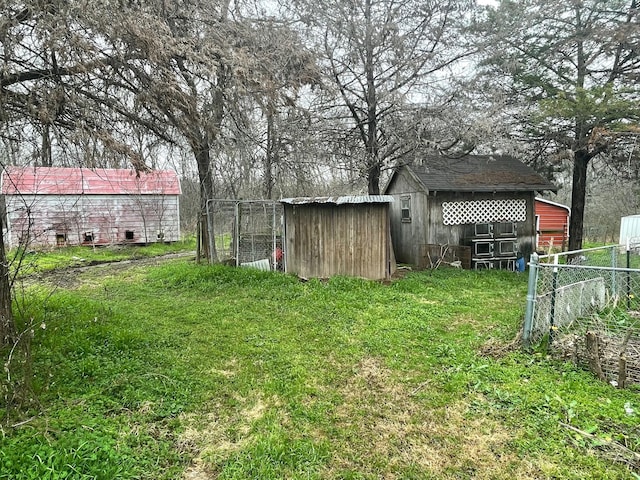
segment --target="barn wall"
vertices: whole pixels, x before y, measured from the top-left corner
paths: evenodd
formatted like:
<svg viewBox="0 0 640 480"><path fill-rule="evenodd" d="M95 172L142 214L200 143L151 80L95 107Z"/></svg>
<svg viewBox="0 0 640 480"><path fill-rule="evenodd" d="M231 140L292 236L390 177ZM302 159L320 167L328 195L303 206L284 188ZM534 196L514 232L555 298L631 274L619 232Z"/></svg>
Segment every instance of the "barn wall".
<svg viewBox="0 0 640 480"><path fill-rule="evenodd" d="M535 200L535 214L540 217L537 248L548 248L552 246L565 250L568 242L569 213L566 208Z"/></svg>
<svg viewBox="0 0 640 480"><path fill-rule="evenodd" d="M343 205L325 204L313 204L291 205L285 205L286 268L287 272L310 278L326 278L336 275L356 276L371 279L383 279L389 276L389 257L390 253L389 236L388 204L347 204Z"/></svg>
<svg viewBox="0 0 640 480"><path fill-rule="evenodd" d="M19 196L7 195L6 199L9 228L8 242L10 247L18 246L28 232L30 245L53 246L63 244L75 245L82 244L147 243L161 241L176 241L180 239L178 195L29 195Z"/></svg>

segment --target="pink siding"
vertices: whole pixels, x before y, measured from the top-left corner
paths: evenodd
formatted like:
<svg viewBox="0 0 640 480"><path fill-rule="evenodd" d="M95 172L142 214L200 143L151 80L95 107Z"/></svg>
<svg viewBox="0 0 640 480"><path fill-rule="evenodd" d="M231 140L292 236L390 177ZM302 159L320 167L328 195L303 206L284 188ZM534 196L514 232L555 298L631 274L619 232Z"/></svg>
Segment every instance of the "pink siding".
<svg viewBox="0 0 640 480"><path fill-rule="evenodd" d="M551 246L565 250L568 244L568 230L570 215L570 209L566 206L536 198L535 203L535 215L539 217L538 241L537 248L547 248Z"/></svg>
<svg viewBox="0 0 640 480"><path fill-rule="evenodd" d="M84 244L145 243L161 241L176 241L180 239L179 213L180 184L176 174L168 170L137 175L130 170L99 169L94 170L65 168L26 168L10 167L2 175L2 192L5 196L9 246L14 247L23 244L47 246Z"/></svg>
<svg viewBox="0 0 640 480"><path fill-rule="evenodd" d="M1 194L44 195L75 195L86 194L90 195L111 194L136 194L140 195L151 194L179 195L181 193L179 180L175 172L167 170L162 170L136 174L134 170L118 169L105 169L29 167L7 167L2 176Z"/></svg>

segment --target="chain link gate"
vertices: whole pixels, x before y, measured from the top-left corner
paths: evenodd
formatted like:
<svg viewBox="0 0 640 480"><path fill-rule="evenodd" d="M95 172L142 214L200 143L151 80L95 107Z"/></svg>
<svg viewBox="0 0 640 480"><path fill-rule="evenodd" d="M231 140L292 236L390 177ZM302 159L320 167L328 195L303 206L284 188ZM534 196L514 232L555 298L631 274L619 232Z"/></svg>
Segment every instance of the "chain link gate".
<svg viewBox="0 0 640 480"><path fill-rule="evenodd" d="M207 202L207 225L210 242L209 249L211 263L224 263L236 266L249 266L263 270L284 270L283 213L283 207L281 203L273 200L232 200L214 199Z"/></svg>
<svg viewBox="0 0 640 480"><path fill-rule="evenodd" d="M610 246L538 257L534 255L531 260L526 314L523 329L523 344L528 347L546 339L552 353L587 367L602 379L620 386L632 383L640 384L640 244L623 246Z"/></svg>

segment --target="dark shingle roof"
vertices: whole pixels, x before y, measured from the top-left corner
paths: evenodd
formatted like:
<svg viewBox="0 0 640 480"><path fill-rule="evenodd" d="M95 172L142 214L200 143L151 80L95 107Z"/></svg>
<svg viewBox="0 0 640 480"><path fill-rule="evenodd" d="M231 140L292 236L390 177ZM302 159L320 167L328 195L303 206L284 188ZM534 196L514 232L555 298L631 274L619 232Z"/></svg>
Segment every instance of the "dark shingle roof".
<svg viewBox="0 0 640 480"><path fill-rule="evenodd" d="M480 192L513 191L542 191L546 190L557 191L556 187L537 173L530 167L510 156L488 155L469 155L455 159L434 156L423 159L423 164L419 166L413 165L407 167L429 191L457 191Z"/></svg>

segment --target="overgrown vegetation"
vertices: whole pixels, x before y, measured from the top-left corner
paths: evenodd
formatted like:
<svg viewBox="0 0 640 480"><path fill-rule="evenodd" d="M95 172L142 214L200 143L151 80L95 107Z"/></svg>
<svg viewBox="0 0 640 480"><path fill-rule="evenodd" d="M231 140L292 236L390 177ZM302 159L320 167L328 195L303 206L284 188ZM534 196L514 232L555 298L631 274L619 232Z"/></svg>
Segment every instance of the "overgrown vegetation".
<svg viewBox="0 0 640 480"><path fill-rule="evenodd" d="M89 271L79 274L81 283L70 289L32 288L18 321L33 327L31 375L22 397L1 411L0 478L23 479L62 478L217 478L221 479L268 478L494 478L634 478L640 444L638 391L621 391L599 382L588 373L540 354L528 356L509 346L521 326L527 277L499 271L472 272L447 269L411 274L388 285L348 278L303 282L285 274L195 264L178 259L165 265L102 273L100 281Z"/></svg>

